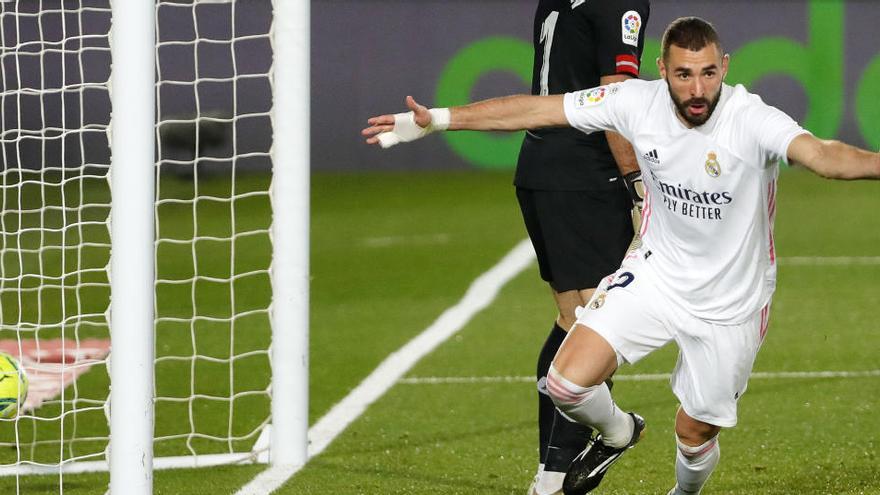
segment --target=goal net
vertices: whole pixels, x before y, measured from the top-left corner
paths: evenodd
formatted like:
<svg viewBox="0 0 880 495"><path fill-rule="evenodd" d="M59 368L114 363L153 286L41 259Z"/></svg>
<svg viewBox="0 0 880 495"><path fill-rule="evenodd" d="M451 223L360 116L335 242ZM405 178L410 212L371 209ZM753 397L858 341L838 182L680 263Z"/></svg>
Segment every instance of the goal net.
<svg viewBox="0 0 880 495"><path fill-rule="evenodd" d="M104 410L109 382L105 364L109 345L108 311L110 288L108 275L110 194L107 178L110 166L108 134L111 107L108 86L110 71L110 5L95 4L68 11L60 1L54 6L38 2L4 2L0 4L0 36L3 50L0 55L3 162L0 177L2 200L0 261L0 348L23 363L31 382L28 400L17 417L0 420L0 460L4 474L37 471L42 467L102 459L109 432Z"/></svg>
<svg viewBox="0 0 880 495"><path fill-rule="evenodd" d="M292 276L276 273L292 263L273 259L273 247L286 240L272 223L278 176L272 135L280 127L272 110L276 95L273 62L273 4L268 0L228 1L159 0L150 6L155 16L155 95L155 127L148 139L155 144L154 186L153 217L153 301L155 352L152 398L155 420L152 443L155 468L269 461L273 396L281 395L271 372L280 365L272 329L277 323L279 281ZM22 493L44 473L63 491L65 478L79 472L107 470L111 440L111 369L130 364L110 352L121 329L111 330L111 252L121 249L112 235L111 207L128 198L111 187L120 156L111 157L111 145L122 115L115 104L111 73L119 63L111 57L113 14L110 0L22 0L0 2L0 100L3 154L0 190L0 349L19 360L31 381L28 399L15 417L0 420L0 483L12 480Z"/></svg>
<svg viewBox="0 0 880 495"><path fill-rule="evenodd" d="M269 361L271 284L269 272L271 257L269 183L272 97L270 73L272 54L269 33L272 19L270 2L190 3L159 2L157 60L158 151L156 202L156 444L156 457L250 452L269 417Z"/></svg>

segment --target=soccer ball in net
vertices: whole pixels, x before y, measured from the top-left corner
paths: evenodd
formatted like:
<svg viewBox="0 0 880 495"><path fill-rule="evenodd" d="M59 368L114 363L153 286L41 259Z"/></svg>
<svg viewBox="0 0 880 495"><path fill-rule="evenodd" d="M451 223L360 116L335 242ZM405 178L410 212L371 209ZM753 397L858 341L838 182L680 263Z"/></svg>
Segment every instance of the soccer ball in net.
<svg viewBox="0 0 880 495"><path fill-rule="evenodd" d="M15 416L19 408L24 402L26 398L28 389L28 380L27 376L17 360L8 354L0 352L0 418L11 418Z"/></svg>

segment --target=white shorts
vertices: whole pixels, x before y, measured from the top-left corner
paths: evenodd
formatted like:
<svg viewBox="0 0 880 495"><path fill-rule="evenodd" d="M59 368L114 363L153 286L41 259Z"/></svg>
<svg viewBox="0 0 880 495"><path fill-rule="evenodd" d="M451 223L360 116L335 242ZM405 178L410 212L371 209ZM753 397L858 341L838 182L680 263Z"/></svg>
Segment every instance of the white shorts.
<svg viewBox="0 0 880 495"><path fill-rule="evenodd" d="M625 362L632 364L673 340L679 347L678 361L671 377L672 390L689 416L703 422L722 427L735 427L737 420L737 401L745 391L753 364L766 332L769 314L769 304L744 323L735 325L722 325L697 319L664 295L653 271L647 266L642 254L632 253L626 258L618 271L602 280L588 305L579 315L577 322L591 328L607 340L617 353L619 365Z"/></svg>

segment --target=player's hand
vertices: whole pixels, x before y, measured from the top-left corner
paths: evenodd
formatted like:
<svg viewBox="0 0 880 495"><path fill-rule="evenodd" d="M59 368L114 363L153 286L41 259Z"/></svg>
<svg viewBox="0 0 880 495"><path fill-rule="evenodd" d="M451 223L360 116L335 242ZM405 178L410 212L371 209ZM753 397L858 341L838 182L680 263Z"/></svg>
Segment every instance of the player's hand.
<svg viewBox="0 0 880 495"><path fill-rule="evenodd" d="M362 130L362 135L366 137L367 144L378 144L384 148L421 138L435 130L444 130L448 124L448 109L438 109L430 110L426 107L416 102L412 96L407 96L406 103L411 112L393 114L389 114L373 117L367 121L370 126ZM447 122L436 125L436 112L445 112L447 116Z"/></svg>
<svg viewBox="0 0 880 495"><path fill-rule="evenodd" d="M406 101L407 106L414 114L414 120L416 124L423 128L428 127L432 122L432 116L427 107L424 106L416 102L412 96L407 96Z"/></svg>

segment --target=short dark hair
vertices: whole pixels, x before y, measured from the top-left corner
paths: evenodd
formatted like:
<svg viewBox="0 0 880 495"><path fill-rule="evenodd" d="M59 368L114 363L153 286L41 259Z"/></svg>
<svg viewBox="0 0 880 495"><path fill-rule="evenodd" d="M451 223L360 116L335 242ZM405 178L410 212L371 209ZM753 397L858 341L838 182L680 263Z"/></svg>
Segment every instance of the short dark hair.
<svg viewBox="0 0 880 495"><path fill-rule="evenodd" d="M673 21L667 28L663 35L661 44L662 48L661 55L662 59L666 62L670 46L675 46L693 51L699 51L711 44L715 44L720 52L724 53L717 32L712 24L698 17L682 17Z"/></svg>

